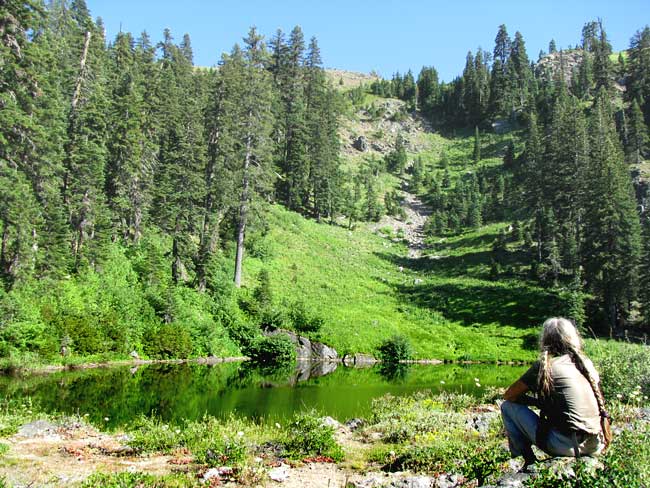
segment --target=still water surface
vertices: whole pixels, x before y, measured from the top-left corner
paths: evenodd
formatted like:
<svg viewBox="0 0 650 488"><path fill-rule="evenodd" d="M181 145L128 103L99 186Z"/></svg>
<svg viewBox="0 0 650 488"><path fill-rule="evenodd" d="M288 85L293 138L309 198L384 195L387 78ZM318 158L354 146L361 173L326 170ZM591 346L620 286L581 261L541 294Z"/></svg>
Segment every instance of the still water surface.
<svg viewBox="0 0 650 488"><path fill-rule="evenodd" d="M29 398L47 412L58 412L87 414L93 422L110 427L124 425L143 415L156 415L171 423L197 419L205 415L226 416L232 413L268 421L281 421L300 411L312 409L341 420L369 415L372 400L386 394L405 395L421 390L461 392L478 395L490 386L506 386L520 376L526 368L522 366L468 365L411 365L396 374L384 371L378 366L364 369L347 368L339 364L300 364L297 370L293 368L272 372L259 371L247 363L220 363L215 365L187 364L156 364L136 368L122 367L91 369L42 375L34 375L23 378L0 377L0 396L19 399Z"/></svg>

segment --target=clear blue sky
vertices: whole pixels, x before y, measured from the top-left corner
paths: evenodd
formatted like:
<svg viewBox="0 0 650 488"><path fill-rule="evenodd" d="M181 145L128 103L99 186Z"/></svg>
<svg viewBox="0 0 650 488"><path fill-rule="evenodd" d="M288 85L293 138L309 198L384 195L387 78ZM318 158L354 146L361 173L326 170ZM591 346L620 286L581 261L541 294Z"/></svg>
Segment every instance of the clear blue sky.
<svg viewBox="0 0 650 488"><path fill-rule="evenodd" d="M250 26L255 25L268 39L279 28L288 33L296 24L301 26L307 38L317 36L326 67L365 72L375 70L386 78L396 71L404 72L411 67L416 74L423 65L435 65L442 79L449 81L462 71L467 51L479 47L492 52L498 25L505 23L511 36L518 30L523 34L530 59L536 60L540 49L547 50L550 39L555 38L558 48L579 43L583 23L601 17L615 51L627 48L634 32L650 23L650 0L582 0L578 1L480 0L250 0L246 1L200 0L86 0L92 15L102 17L106 26L108 39L112 39L120 29L137 34L146 29L154 41L160 41L164 27L169 27L178 42L187 31L191 37L196 65L214 66L223 51L227 51L246 34Z"/></svg>

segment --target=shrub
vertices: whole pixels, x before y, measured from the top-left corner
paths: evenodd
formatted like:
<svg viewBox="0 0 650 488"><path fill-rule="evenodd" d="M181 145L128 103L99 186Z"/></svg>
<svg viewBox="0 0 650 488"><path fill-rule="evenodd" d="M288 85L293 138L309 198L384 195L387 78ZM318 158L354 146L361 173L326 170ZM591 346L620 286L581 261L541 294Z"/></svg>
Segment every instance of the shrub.
<svg viewBox="0 0 650 488"><path fill-rule="evenodd" d="M290 306L288 316L295 330L301 332L318 332L322 327L324 323L324 318L309 312L304 302L302 301L296 301Z"/></svg>
<svg viewBox="0 0 650 488"><path fill-rule="evenodd" d="M171 324L165 324L156 329L150 330L145 336L145 350L148 355L152 357L165 359L176 358L186 358L190 356L193 348L191 335L188 330L173 323Z"/></svg>
<svg viewBox="0 0 650 488"><path fill-rule="evenodd" d="M250 348L255 340L260 337L261 331L255 324L241 320L235 320L228 324L227 329L229 336L240 348L244 354L250 355Z"/></svg>
<svg viewBox="0 0 650 488"><path fill-rule="evenodd" d="M131 437L129 444L132 448L146 453L159 452L169 452L183 445L184 441L181 429L171 427L157 418L151 418L143 416L132 425Z"/></svg>
<svg viewBox="0 0 650 488"><path fill-rule="evenodd" d="M588 344L590 351L594 349L593 358L601 377L601 384L604 395L607 401L617 400L637 404L647 403L650 396L650 349L646 346L622 343L600 342L594 343L592 342ZM606 349L601 347L606 344Z"/></svg>
<svg viewBox="0 0 650 488"><path fill-rule="evenodd" d="M455 435L464 431L466 419L463 414L445 411L439 397L432 396L429 392L420 392L412 396L406 397L395 397L390 394L372 401L372 429L381 433L383 441L393 443L411 441L424 434L439 432L451 432Z"/></svg>
<svg viewBox="0 0 650 488"><path fill-rule="evenodd" d="M378 348L378 356L383 362L390 363L396 363L402 361L406 361L412 359L412 349L409 340L404 336L396 335L391 338L383 342Z"/></svg>
<svg viewBox="0 0 650 488"><path fill-rule="evenodd" d="M323 456L331 458L336 461L340 461L344 458L344 453L341 447L336 441L334 437L334 428L328 425L324 425L322 420L313 412L298 414L289 427L289 436L284 445L288 456L294 458L299 458L307 456Z"/></svg>
<svg viewBox="0 0 650 488"><path fill-rule="evenodd" d="M266 269L262 269L258 275L259 284L254 290L253 297L259 310L264 310L270 307L272 304L273 299L271 290L270 277L268 272Z"/></svg>
<svg viewBox="0 0 650 488"><path fill-rule="evenodd" d="M253 362L262 365L275 365L295 361L296 355L294 346L290 338L285 334L276 334L271 336L260 336L255 338L252 342L247 352Z"/></svg>

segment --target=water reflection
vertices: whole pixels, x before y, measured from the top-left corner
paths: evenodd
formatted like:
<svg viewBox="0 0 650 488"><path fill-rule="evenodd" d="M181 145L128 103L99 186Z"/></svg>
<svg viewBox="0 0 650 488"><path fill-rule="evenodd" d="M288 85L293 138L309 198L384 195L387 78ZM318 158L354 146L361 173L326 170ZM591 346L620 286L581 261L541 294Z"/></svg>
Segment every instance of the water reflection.
<svg viewBox="0 0 650 488"><path fill-rule="evenodd" d="M426 389L435 391L450 390L474 394L481 393L487 386L506 386L523 373L524 367L484 365L398 365L397 369L379 365L362 369L348 368L339 363L318 363L300 362L297 366L272 370L257 369L247 363L189 364L161 364L130 368L126 367L84 370L18 378L0 377L0 393L6 397L21 398L30 397L47 411L86 414L95 422L113 427L129 423L141 415L157 415L170 422L201 418L205 414L225 416L234 412L243 416L281 422L298 411L312 408L341 420L368 415L372 400L385 394L403 395ZM474 378L480 378L481 387L477 387Z"/></svg>

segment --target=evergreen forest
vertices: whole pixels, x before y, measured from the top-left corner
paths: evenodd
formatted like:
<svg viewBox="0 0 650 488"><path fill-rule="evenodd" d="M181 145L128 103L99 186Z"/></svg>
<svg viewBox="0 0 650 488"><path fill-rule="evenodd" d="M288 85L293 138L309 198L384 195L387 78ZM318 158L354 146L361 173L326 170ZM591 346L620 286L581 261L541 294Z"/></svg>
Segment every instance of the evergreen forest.
<svg viewBox="0 0 650 488"><path fill-rule="evenodd" d="M281 327L336 345L338 353L373 352L383 340L400 333L414 343L416 356L443 359L530 359L535 355L530 337L546 316L564 314L595 335L643 340L650 325L650 26L631 33L629 49L614 54L602 22L590 20L577 30L577 45L558 50L554 41L534 61L527 52L523 34L498 27L493 50L468 52L463 73L450 82L440 81L434 66L348 87L325 70L318 42L297 26L290 32L262 33L253 28L211 67L194 66L190 34L122 32L107 40L101 19L93 19L84 0L8 0L0 2L0 356L11 362L56 362L68 357L122 358L133 352L148 358L255 355L270 344L260 344L263 329ZM420 151L401 135L379 157L353 153L341 131L357 122L360 111L371 120L383 100L399 100L402 108L395 120L423 120L430 145ZM397 236L383 237L377 226L387 218L405 221L403 184L431 210L424 227L427 256L406 258L407 247Z"/></svg>

